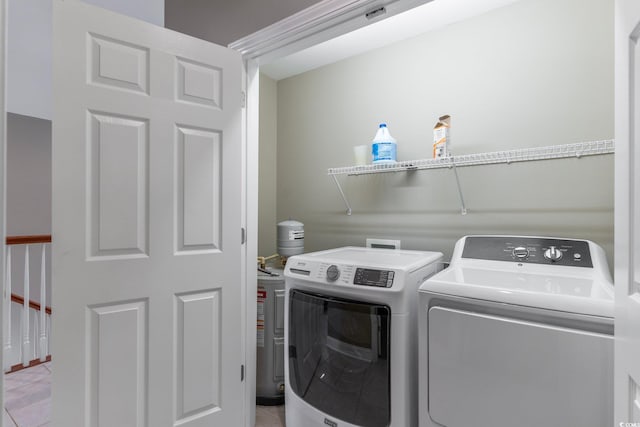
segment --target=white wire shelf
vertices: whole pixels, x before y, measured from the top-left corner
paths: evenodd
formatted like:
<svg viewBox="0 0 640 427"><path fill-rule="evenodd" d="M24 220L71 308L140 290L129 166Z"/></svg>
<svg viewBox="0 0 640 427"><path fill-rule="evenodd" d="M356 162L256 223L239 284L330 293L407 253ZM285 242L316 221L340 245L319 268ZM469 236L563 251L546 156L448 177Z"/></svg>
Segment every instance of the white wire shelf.
<svg viewBox="0 0 640 427"><path fill-rule="evenodd" d="M445 158L413 160L384 164L377 164L332 168L328 168L328 175L358 175L432 169L470 166L540 160L588 156L614 153L614 140L602 140L559 145L483 153L454 156Z"/></svg>
<svg viewBox="0 0 640 427"><path fill-rule="evenodd" d="M601 140L551 146L472 154L433 159L423 159L380 164L332 168L328 168L328 175L332 176L336 185L347 208L346 214L351 216L352 210L337 178L338 175L347 175L351 176L419 170L446 168L453 168L461 204L461 214L465 216L467 212L460 183L456 169L458 167L506 163L567 158L579 158L585 156L612 154L615 150L615 140Z"/></svg>

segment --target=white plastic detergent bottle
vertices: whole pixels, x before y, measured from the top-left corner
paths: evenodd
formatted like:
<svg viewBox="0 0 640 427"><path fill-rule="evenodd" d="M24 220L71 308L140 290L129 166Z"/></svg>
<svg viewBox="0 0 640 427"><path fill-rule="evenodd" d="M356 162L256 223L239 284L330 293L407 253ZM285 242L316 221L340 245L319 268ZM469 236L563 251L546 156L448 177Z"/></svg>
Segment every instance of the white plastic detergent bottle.
<svg viewBox="0 0 640 427"><path fill-rule="evenodd" d="M372 162L375 164L396 162L397 154L397 147L396 140L391 136L387 127L386 123L381 123L372 143Z"/></svg>

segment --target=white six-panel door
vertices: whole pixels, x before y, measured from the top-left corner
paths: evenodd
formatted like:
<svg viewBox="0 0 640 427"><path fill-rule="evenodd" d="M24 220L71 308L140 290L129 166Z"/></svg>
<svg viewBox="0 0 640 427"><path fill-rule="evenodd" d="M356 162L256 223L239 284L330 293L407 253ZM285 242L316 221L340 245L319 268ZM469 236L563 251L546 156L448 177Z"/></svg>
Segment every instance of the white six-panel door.
<svg viewBox="0 0 640 427"><path fill-rule="evenodd" d="M615 163L615 270L616 304L615 332L616 336L615 357L615 415L613 426L640 425L640 139L640 3L636 0L617 0L615 14L615 56L616 60L615 119L616 158Z"/></svg>
<svg viewBox="0 0 640 427"><path fill-rule="evenodd" d="M243 335L241 313L241 189L242 181L241 56L234 51L72 0L54 0L53 227L53 304L57 309L53 325L55 365L53 376L53 421L56 426L142 427L187 426L227 427L243 425L244 393L241 377Z"/></svg>

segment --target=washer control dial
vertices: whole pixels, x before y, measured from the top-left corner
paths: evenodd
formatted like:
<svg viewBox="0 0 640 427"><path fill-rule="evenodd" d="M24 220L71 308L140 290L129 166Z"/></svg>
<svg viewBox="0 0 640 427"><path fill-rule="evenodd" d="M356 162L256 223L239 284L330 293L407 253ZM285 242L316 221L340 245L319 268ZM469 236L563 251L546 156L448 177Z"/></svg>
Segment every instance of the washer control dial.
<svg viewBox="0 0 640 427"><path fill-rule="evenodd" d="M340 271L336 265L332 265L327 268L326 275L326 277L329 282L335 282L340 276Z"/></svg>
<svg viewBox="0 0 640 427"><path fill-rule="evenodd" d="M514 258L521 260L527 259L530 255L529 251L526 247L522 246L518 246L513 249L512 254Z"/></svg>
<svg viewBox="0 0 640 427"><path fill-rule="evenodd" d="M554 246L550 246L544 253L544 257L549 260L554 262L558 261L563 258L563 253L559 249Z"/></svg>

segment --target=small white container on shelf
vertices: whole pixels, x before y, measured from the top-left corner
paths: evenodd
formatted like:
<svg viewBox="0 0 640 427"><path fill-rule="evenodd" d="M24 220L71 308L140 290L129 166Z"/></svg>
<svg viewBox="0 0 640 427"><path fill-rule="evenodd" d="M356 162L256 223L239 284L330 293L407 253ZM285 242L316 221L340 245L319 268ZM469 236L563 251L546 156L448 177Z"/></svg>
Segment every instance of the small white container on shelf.
<svg viewBox="0 0 640 427"><path fill-rule="evenodd" d="M368 164L368 146L366 145L358 145L353 147L355 164L357 166L363 166Z"/></svg>

